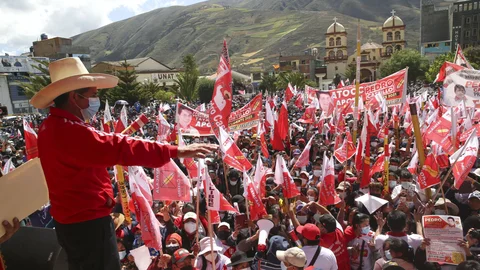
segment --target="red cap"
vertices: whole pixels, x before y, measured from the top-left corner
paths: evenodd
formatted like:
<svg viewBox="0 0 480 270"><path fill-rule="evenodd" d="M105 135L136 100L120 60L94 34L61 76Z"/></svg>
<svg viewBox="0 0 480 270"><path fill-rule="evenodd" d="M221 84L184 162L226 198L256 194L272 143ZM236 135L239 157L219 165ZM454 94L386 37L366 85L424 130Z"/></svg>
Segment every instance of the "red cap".
<svg viewBox="0 0 480 270"><path fill-rule="evenodd" d="M319 228L315 225L310 223L308 223L303 226L300 226L296 228L296 231L302 235L303 237L304 238L308 240L316 240L320 239L320 232Z"/></svg>
<svg viewBox="0 0 480 270"><path fill-rule="evenodd" d="M167 242L170 240L176 240L181 248L182 246L182 238L179 234L175 233L168 235L166 239L166 243Z"/></svg>
<svg viewBox="0 0 480 270"><path fill-rule="evenodd" d="M195 256L192 254L188 252L188 250L181 248L177 250L176 250L173 255L172 261L174 264L178 262L182 262L183 261L188 257L194 258Z"/></svg>
<svg viewBox="0 0 480 270"><path fill-rule="evenodd" d="M305 144L305 139L302 138L298 140L298 143L302 143Z"/></svg>

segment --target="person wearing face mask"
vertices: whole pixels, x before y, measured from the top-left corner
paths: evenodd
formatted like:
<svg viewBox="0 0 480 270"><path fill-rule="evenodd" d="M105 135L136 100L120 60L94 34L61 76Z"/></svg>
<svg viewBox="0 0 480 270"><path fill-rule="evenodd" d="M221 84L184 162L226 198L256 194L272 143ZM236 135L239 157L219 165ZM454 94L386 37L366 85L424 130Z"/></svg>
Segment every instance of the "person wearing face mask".
<svg viewBox="0 0 480 270"><path fill-rule="evenodd" d="M97 112L100 106L97 89L112 88L118 84L118 78L108 74L90 74L78 57L68 57L50 63L49 67L52 83L35 94L29 102L36 108L45 109L51 106L48 117L44 120L38 131L38 151L48 188L52 215L54 219L56 235L67 255L70 269L84 268L94 270L118 270L120 266L118 255L117 248L112 220L109 215L115 203L113 192L107 168L119 164L125 166L142 166L154 168L161 167L173 158L190 157L204 158L210 152L217 149L217 146L195 144L182 147L161 144L156 142L133 138L114 133L106 133L98 131L84 121L89 121ZM101 234L106 237L94 237Z"/></svg>
<svg viewBox="0 0 480 270"><path fill-rule="evenodd" d="M480 191L477 190L469 194L468 199L468 203L470 210L470 215L467 216L462 223L463 223L463 227L464 233L465 234L472 228L480 228Z"/></svg>
<svg viewBox="0 0 480 270"><path fill-rule="evenodd" d="M239 195L243 195L244 191L243 183L242 182L240 178L240 175L238 171L232 168L228 174L227 180L228 190L231 196Z"/></svg>
<svg viewBox="0 0 480 270"><path fill-rule="evenodd" d="M309 187L307 191L307 196L308 202L317 202L319 198L319 193L317 188L313 187Z"/></svg>
<svg viewBox="0 0 480 270"><path fill-rule="evenodd" d="M230 260L231 260L230 264L227 265L227 267L231 267L232 270L250 270L250 262L254 259L252 258L248 258L246 253L242 252L243 251L238 250L231 256Z"/></svg>
<svg viewBox="0 0 480 270"><path fill-rule="evenodd" d="M177 228L171 219L169 215L165 215L164 218L167 229L167 235L171 234L176 233L181 236L182 247L188 250L192 250L195 244L196 238L197 228L196 224L197 216L194 212L186 212L183 217L182 228ZM201 236L205 236L202 234L201 232Z"/></svg>
<svg viewBox="0 0 480 270"><path fill-rule="evenodd" d="M277 251L276 254L277 258L282 262L281 270L303 270L305 265L306 265L306 256L304 251L297 247L293 247L285 251Z"/></svg>
<svg viewBox="0 0 480 270"><path fill-rule="evenodd" d="M437 215L447 215L446 211L445 210L445 204L447 207L449 216L450 215L458 215L459 211L459 210L458 206L454 204L448 199L439 198L436 202L434 206L434 214Z"/></svg>
<svg viewBox="0 0 480 270"><path fill-rule="evenodd" d="M175 233L168 235L165 241L165 253L171 255L171 257L174 253L176 251L181 248L182 248L182 238L179 234Z"/></svg>
<svg viewBox="0 0 480 270"><path fill-rule="evenodd" d="M337 220L333 217L329 211L322 206L318 206L318 211L323 214L315 214L314 219L316 223L320 230L320 246L330 249L335 255L339 270L347 270L351 269L348 255L347 246L347 242L343 230Z"/></svg>
<svg viewBox="0 0 480 270"><path fill-rule="evenodd" d="M223 247L223 251L222 254L229 258L233 255L236 250L236 238L232 233L230 228L230 224L225 222L221 222L218 226L216 234L217 238L221 241Z"/></svg>
<svg viewBox="0 0 480 270"><path fill-rule="evenodd" d="M330 249L320 246L320 230L315 224L308 223L303 226L296 227L296 231L302 236L303 241L303 245L302 249L305 253L307 261L306 265L321 269L328 270L338 270L337 262L336 258L334 254Z"/></svg>
<svg viewBox="0 0 480 270"><path fill-rule="evenodd" d="M353 218L352 225L345 230L346 240L348 243L348 248L351 264L352 262L352 269L364 269L362 270L372 269L375 249L372 248L371 241L373 240L374 232L370 228L369 224L370 220L369 216L361 213L357 213Z"/></svg>
<svg viewBox="0 0 480 270"><path fill-rule="evenodd" d="M406 270L414 270L416 269L413 263L411 256L411 252L408 244L405 240L397 239L389 239L385 246L385 247L389 249L384 251L384 257L388 260L384 263L392 262L396 263L396 264Z"/></svg>
<svg viewBox="0 0 480 270"><path fill-rule="evenodd" d="M397 185L392 191L392 195L391 193L392 200L395 204L399 201L401 197L403 197L407 199L407 205L411 209L412 209L414 204L413 197L418 195L415 191L415 185L412 184L412 179L413 177L411 173L406 169L401 169L400 174L400 185Z"/></svg>
<svg viewBox="0 0 480 270"><path fill-rule="evenodd" d="M121 266L126 268L129 267L135 266L135 263L133 259L133 256L129 256L129 250L127 250L126 245L122 240L117 238L116 241L117 248L118 252L119 259Z"/></svg>
<svg viewBox="0 0 480 270"><path fill-rule="evenodd" d="M217 246L216 242L209 237L205 237L200 240L200 251L195 261L194 265L197 269L208 270L213 270L213 261L215 264L216 270L231 270L231 267L227 266L231 262L229 258L224 255L220 253L223 249L221 247Z"/></svg>

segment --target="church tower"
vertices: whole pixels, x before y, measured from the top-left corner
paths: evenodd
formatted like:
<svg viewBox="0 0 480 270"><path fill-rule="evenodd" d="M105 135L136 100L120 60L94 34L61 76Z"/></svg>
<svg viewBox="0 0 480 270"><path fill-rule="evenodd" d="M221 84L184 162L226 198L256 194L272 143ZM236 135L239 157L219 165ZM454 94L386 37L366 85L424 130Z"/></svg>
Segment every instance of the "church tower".
<svg viewBox="0 0 480 270"><path fill-rule="evenodd" d="M325 58L324 59L327 66L327 79L333 79L338 74L344 77L346 72L348 59L347 46L347 33L344 26L337 22L337 18L334 18L334 23L329 26L326 33L326 39Z"/></svg>
<svg viewBox="0 0 480 270"><path fill-rule="evenodd" d="M400 50L404 49L406 47L405 34L405 25L402 19L395 15L395 10L391 11L392 16L387 19L384 23L382 28L383 34L383 43L382 43L384 51L382 58L390 58L393 53Z"/></svg>

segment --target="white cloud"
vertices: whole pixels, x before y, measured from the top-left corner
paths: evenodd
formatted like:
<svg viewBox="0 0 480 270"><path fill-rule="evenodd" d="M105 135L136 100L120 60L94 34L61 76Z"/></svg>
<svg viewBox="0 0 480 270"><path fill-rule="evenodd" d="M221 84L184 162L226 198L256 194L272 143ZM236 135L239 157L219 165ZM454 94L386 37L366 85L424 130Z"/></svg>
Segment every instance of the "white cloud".
<svg viewBox="0 0 480 270"><path fill-rule="evenodd" d="M2 3L2 22L0 26L0 53L8 52L18 54L22 52L27 52L33 41L39 40L40 34L45 33L51 37L57 36L68 37L103 26L112 22L109 18L110 12L115 9L121 7L127 8L137 15L144 12L157 8L175 5L183 5L184 1L171 0L79 0L0 0Z"/></svg>

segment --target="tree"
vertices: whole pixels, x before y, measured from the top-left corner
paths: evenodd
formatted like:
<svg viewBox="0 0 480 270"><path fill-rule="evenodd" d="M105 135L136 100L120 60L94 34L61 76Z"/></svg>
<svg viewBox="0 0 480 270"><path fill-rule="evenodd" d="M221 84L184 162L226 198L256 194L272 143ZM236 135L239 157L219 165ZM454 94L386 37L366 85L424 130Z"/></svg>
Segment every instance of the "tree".
<svg viewBox="0 0 480 270"><path fill-rule="evenodd" d="M346 71L345 73L345 77L350 80L349 81L353 83L356 77L356 65L354 64L348 66Z"/></svg>
<svg viewBox="0 0 480 270"><path fill-rule="evenodd" d="M138 76L136 75L136 71L128 63L126 59L121 65L122 69L118 70L115 75L119 78L119 82L117 86L111 89L105 89L99 92L99 97L103 100L107 99L114 102L118 100L126 100L129 104L133 104L137 101L140 101L142 95L141 90L141 85L136 81Z"/></svg>
<svg viewBox="0 0 480 270"><path fill-rule="evenodd" d="M201 103L208 103L211 101L214 89L215 81L205 78L203 78L198 81L198 95Z"/></svg>
<svg viewBox="0 0 480 270"><path fill-rule="evenodd" d="M174 102L175 96L175 94L174 93L163 90L158 90L154 95L155 100L158 100L162 102L167 102L171 103Z"/></svg>
<svg viewBox="0 0 480 270"><path fill-rule="evenodd" d="M479 68L480 70L480 46L476 46L474 47L470 47L464 50L464 54L466 58L473 67L474 68L478 70Z"/></svg>
<svg viewBox="0 0 480 270"><path fill-rule="evenodd" d="M175 82L179 87L178 95L183 99L187 101L194 101L198 95L197 91L199 75L199 71L193 55L189 54L189 55L184 56L182 63L183 63L184 71L177 75Z"/></svg>
<svg viewBox="0 0 480 270"><path fill-rule="evenodd" d="M151 81L142 84L141 85L138 91L139 93L138 97L138 101L142 104L145 104L152 99L154 99L156 94L160 91L164 90L163 87ZM173 92L172 95L174 95Z"/></svg>
<svg viewBox="0 0 480 270"><path fill-rule="evenodd" d="M276 91L277 90L276 85L277 78L276 77L273 73L272 75L266 75L262 76L262 80L259 86L259 87L263 94L265 91L269 91L271 93Z"/></svg>
<svg viewBox="0 0 480 270"><path fill-rule="evenodd" d="M292 87L296 86L302 89L305 85L306 80L304 74L295 72L283 72L282 74L281 72L277 78L277 88L280 89L286 89L289 82L292 86Z"/></svg>
<svg viewBox="0 0 480 270"><path fill-rule="evenodd" d="M389 60L385 61L380 67L381 77L386 77L407 67L409 67L408 76L408 80L411 82L415 82L419 79L423 79L425 77L425 73L428 69L429 65L428 59L422 56L417 50L411 49L404 49L406 50L401 50L394 53Z"/></svg>
<svg viewBox="0 0 480 270"><path fill-rule="evenodd" d="M436 57L432 64L430 64L429 70L425 73L425 77L428 82L432 83L435 79L441 67L446 61L453 62L454 60L454 54L455 53L452 52L445 54Z"/></svg>
<svg viewBox="0 0 480 270"><path fill-rule="evenodd" d="M51 83L51 80L49 75L49 71L47 68L49 64L47 61L37 60L39 59L32 59L38 63L38 65L32 65L35 69L39 70L42 74L41 75L33 74L29 74L29 76L23 76L30 82L19 82L19 86L23 88L27 97L31 98L39 91Z"/></svg>

